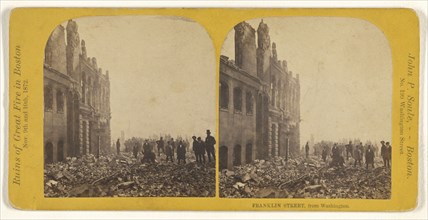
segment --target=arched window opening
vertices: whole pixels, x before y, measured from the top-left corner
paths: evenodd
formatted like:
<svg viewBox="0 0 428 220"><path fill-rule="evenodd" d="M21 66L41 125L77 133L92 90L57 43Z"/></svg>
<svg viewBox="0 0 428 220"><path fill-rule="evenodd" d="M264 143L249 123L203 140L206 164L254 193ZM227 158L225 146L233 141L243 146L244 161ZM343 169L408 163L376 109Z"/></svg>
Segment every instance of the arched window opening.
<svg viewBox="0 0 428 220"><path fill-rule="evenodd" d="M253 114L254 103L253 100L253 96L251 92L247 92L246 95L246 113L251 115L252 114Z"/></svg>
<svg viewBox="0 0 428 220"><path fill-rule="evenodd" d="M229 88L228 84L224 82L220 82L220 108L223 109L228 109L229 101Z"/></svg>
<svg viewBox="0 0 428 220"><path fill-rule="evenodd" d="M242 112L242 89L239 87L235 87L234 90L234 95L233 93L234 101L233 99L234 104L234 108L235 112Z"/></svg>
<svg viewBox="0 0 428 220"><path fill-rule="evenodd" d="M53 163L53 144L51 142L47 142L49 143L46 143L45 147L44 156L45 163L48 164Z"/></svg>
<svg viewBox="0 0 428 220"><path fill-rule="evenodd" d="M236 166L241 165L241 153L242 149L241 145L235 145L233 153L234 153L233 161L233 165Z"/></svg>
<svg viewBox="0 0 428 220"><path fill-rule="evenodd" d="M45 111L52 111L53 107L53 94L52 87L50 86L45 86L44 91L44 101Z"/></svg>
<svg viewBox="0 0 428 220"><path fill-rule="evenodd" d="M61 90L57 90L56 99L57 108L57 112L62 113L64 112L64 96L62 91Z"/></svg>
<svg viewBox="0 0 428 220"><path fill-rule="evenodd" d="M253 147L251 143L248 143L246 146L246 162L247 164L252 162L253 151Z"/></svg>
<svg viewBox="0 0 428 220"><path fill-rule="evenodd" d="M220 153L219 160L219 168L220 170L225 169L227 169L228 159L228 148L225 146L221 146L219 150L219 155Z"/></svg>
<svg viewBox="0 0 428 220"><path fill-rule="evenodd" d="M64 143L61 139L58 143L57 148L58 146L57 151L57 160L59 161L63 161L64 159Z"/></svg>

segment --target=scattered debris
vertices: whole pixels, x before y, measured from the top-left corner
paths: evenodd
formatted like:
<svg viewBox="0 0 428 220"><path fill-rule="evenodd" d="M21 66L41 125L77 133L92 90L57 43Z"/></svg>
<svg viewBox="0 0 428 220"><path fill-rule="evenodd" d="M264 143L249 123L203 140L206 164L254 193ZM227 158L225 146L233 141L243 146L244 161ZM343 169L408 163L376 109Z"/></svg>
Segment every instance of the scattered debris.
<svg viewBox="0 0 428 220"><path fill-rule="evenodd" d="M66 158L65 162L60 162L46 165L44 175L46 197L210 197L215 196L215 163L198 164L194 162L189 162L185 164L167 163L163 157L159 158L160 162L153 164L142 164L140 159L133 158L130 152L119 155L102 156L98 159L91 155L87 155L80 158Z"/></svg>
<svg viewBox="0 0 428 220"><path fill-rule="evenodd" d="M359 167L354 167L352 163L352 159L343 167L329 167L328 163L322 162L320 158L314 156L309 158L300 157L286 161L281 157L276 157L269 160L255 160L253 163L234 167L233 171L227 170L220 171L220 196L231 198L334 198L389 199L391 194L391 171L384 168L382 163L378 157L375 163L375 169L370 168L366 171L365 166Z"/></svg>

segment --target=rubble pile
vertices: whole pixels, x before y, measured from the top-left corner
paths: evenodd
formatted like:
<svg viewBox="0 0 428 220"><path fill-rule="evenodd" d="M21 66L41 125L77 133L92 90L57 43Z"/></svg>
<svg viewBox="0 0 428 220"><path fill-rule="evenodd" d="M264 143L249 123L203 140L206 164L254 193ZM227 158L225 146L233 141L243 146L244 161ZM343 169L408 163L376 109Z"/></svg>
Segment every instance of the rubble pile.
<svg viewBox="0 0 428 220"><path fill-rule="evenodd" d="M120 155L102 156L98 159L91 155L84 156L81 158L67 158L65 162L60 162L46 165L44 174L45 194L46 197L150 197L203 197L215 195L215 168L213 163L201 165L194 163L181 164L161 162L153 164L144 164L127 153Z"/></svg>
<svg viewBox="0 0 428 220"><path fill-rule="evenodd" d="M377 168L366 171L365 167L357 167L347 164L343 167L330 167L325 163L315 157L307 158L297 158L286 161L281 157L276 157L269 161L263 160L255 160L253 163L240 166L235 166L233 170L223 170L220 174L220 196L232 198L339 198L384 199L390 198L391 185L390 170L385 170L382 166L379 160L376 165Z"/></svg>

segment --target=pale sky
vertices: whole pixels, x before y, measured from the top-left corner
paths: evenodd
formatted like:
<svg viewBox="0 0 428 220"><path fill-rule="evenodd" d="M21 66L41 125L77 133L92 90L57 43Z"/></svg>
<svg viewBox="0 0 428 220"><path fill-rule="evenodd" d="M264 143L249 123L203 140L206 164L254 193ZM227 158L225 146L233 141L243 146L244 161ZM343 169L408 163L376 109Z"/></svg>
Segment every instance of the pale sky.
<svg viewBox="0 0 428 220"><path fill-rule="evenodd" d="M125 131L126 138L134 136L147 137L151 135L169 133L174 136L178 135L187 136L205 136L205 129L210 129L215 136L216 124L216 79L215 56L212 42L204 28L194 22L179 18L147 16L110 16L108 17L94 17L74 19L77 23L80 38L85 40L88 56L97 58L98 66L104 70L109 70L111 87L111 136L113 140L120 137L121 129Z"/></svg>
<svg viewBox="0 0 428 220"><path fill-rule="evenodd" d="M391 141L392 75L392 68L391 51L387 40L381 31L374 25L364 20L349 18L319 17L295 17L281 18L264 18L264 22L269 26L271 41L276 43L277 47L278 59L287 60L289 69L295 74L300 74L301 92L301 143L305 143L313 133L316 142L323 140L339 141L343 138L358 138L375 141L384 140ZM234 32L232 28L223 46L222 54L234 59ZM256 30L261 19L247 20Z"/></svg>

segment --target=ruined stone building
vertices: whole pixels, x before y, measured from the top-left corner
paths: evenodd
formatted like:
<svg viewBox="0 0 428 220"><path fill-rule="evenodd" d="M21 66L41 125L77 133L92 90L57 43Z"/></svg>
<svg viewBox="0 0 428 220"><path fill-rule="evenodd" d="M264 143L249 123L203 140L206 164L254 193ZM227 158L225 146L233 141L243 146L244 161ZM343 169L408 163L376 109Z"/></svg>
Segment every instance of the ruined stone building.
<svg viewBox="0 0 428 220"><path fill-rule="evenodd" d="M78 27L75 21L69 20L65 29L62 25L57 26L51 34L47 42L45 50L44 69L44 150L45 164L64 160L67 157L78 157L87 154L96 154L106 152L110 147L110 84L108 70L104 75L101 68L98 68L96 58L88 58L84 40L80 40L78 31Z"/></svg>
<svg viewBox="0 0 428 220"><path fill-rule="evenodd" d="M256 31L249 23L242 22L235 26L235 62L224 56L220 57L220 95L219 106L220 110L219 145L219 157L220 169L229 168L233 166L249 163L256 159L266 159L277 156L290 156L298 154L300 143L300 91L299 74L294 75L288 70L286 61L278 59L275 42L271 44L268 25L261 21L257 30L257 47L256 43Z"/></svg>

